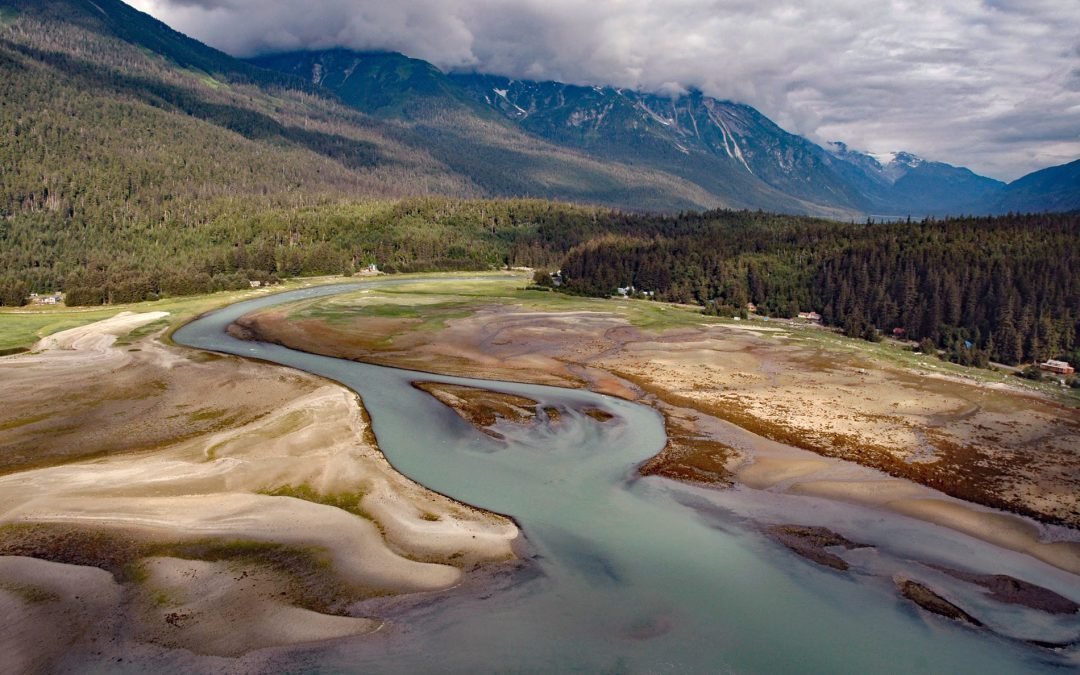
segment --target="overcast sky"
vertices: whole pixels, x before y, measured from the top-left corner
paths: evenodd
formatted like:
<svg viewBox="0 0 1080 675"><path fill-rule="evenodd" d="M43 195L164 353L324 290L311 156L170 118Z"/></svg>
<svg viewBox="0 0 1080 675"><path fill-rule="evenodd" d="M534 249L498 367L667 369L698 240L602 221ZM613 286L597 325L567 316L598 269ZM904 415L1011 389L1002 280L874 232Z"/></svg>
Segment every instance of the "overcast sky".
<svg viewBox="0 0 1080 675"><path fill-rule="evenodd" d="M785 128L820 142L842 139L853 148L879 153L906 150L927 158L965 166L985 175L1009 181L1031 171L1080 158L1080 2L1076 0L570 0L126 0L181 31L237 56L310 48L346 47L367 50L393 50L433 62L445 70L479 71L517 77L664 91L693 86L712 96L751 104Z"/></svg>

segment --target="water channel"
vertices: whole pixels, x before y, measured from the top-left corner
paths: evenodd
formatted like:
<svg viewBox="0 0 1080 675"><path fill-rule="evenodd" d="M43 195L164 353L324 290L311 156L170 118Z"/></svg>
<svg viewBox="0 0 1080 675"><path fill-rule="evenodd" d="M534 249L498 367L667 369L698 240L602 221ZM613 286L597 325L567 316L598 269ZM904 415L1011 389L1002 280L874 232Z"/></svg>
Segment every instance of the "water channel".
<svg viewBox="0 0 1080 675"><path fill-rule="evenodd" d="M241 302L194 321L176 332L173 340L183 345L265 360L331 378L358 392L369 412L380 447L396 469L429 488L472 505L513 516L523 531L528 570L491 588L432 595L393 618L391 631L309 649L286 657L289 669L317 672L432 672L977 673L1060 672L1075 665L1070 655L1056 654L924 613L897 596L887 572L911 563L912 552L942 563L1014 574L1080 600L1075 577L1033 560L918 521L821 500L761 494L747 489L712 490L636 475L635 466L658 451L664 443L663 419L649 407L579 390L423 374L309 354L275 345L237 340L224 333L228 324L248 312L287 302L371 287L372 282L305 289ZM432 397L409 385L414 379L478 386L524 396L561 410L561 421L528 429L504 425L505 443L482 434ZM844 533L859 532L882 545L866 551L852 573L833 572L803 560L761 535L755 521L791 518L793 513L842 526ZM1066 638L1080 632L1076 617L1051 620L1030 609L988 608L991 617L1016 633ZM603 423L579 412L587 406L615 415Z"/></svg>

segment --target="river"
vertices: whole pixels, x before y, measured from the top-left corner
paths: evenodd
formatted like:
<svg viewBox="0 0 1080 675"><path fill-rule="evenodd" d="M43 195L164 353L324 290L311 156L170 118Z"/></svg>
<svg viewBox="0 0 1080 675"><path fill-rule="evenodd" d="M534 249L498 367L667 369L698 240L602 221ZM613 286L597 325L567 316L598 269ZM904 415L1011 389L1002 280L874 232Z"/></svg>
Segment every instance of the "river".
<svg viewBox="0 0 1080 675"><path fill-rule="evenodd" d="M818 499L761 493L745 489L713 490L637 475L635 465L657 453L664 443L663 420L652 408L584 391L424 374L314 355L275 345L237 340L224 333L230 322L251 311L299 299L326 296L387 281L303 289L241 302L196 320L173 334L178 344L270 361L333 379L361 394L381 449L397 470L435 491L476 506L512 516L524 531L526 570L489 584L416 599L394 614L386 631L282 655L282 669L317 672L489 672L980 673L1058 672L1075 665L1075 653L1065 656L926 614L897 596L890 575L919 567L914 557L982 571L1014 574L1080 600L1075 577L1033 560L920 521ZM432 397L410 386L414 379L478 386L532 398L561 412L559 424L543 423L531 430L505 424L503 443L479 432ZM790 522L799 514L805 522L829 523L879 546L854 552L858 562L850 573L835 572L802 560L761 534L757 522ZM955 591L985 605L988 617L1015 634L1059 640L1080 633L1076 617L1056 619L1018 607L993 606L958 585ZM597 407L615 416L603 423L579 412L584 407Z"/></svg>

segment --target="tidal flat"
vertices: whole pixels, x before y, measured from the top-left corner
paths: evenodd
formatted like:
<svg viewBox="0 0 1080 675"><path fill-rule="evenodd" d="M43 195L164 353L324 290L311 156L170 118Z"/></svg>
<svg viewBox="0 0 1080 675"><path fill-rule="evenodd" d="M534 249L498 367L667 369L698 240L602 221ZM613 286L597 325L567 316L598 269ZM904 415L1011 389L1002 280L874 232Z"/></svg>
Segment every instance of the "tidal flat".
<svg viewBox="0 0 1080 675"><path fill-rule="evenodd" d="M500 389L496 380L586 389L650 407L659 413L666 437L623 478L631 490L670 492L688 521L720 528L745 527L770 556L820 563L862 585L881 580L877 592L922 586L979 620L985 632L1029 646L1048 660L1075 658L1076 616L1040 622L1041 610L1028 607L1018 629L966 579L995 575L1035 586L1066 603L1079 601L1080 544L1076 535L1078 418L1070 402L879 346L841 340L821 329L789 323L716 321L686 308L642 301L580 299L522 290L521 276L403 280L263 309L238 319L231 333L308 352L421 371L409 377L458 420L498 447L530 438L538 453L565 433L611 433L623 423L616 412L587 403L554 403ZM0 424L20 433L3 439L11 466L0 479L3 560L17 562L0 581L0 595L31 625L48 626L46 598L68 598L59 580L72 569L97 568L98 605L108 606L114 654L194 652L198 668L231 667L254 671L293 662L289 645L334 644L366 664L363 645L381 644L392 652L423 624L430 608L403 610L419 597L464 595L465 607L513 575L536 576L536 549L546 547L542 526L532 540L509 520L432 492L405 478L382 455L363 404L353 393L325 379L269 364L164 345L153 327L163 316L130 315L43 343L31 354L0 359L0 372L23 390ZM31 669L58 664L101 637L102 626L76 622L70 642L27 656L25 628L13 634L13 651ZM645 645L680 632L677 618L636 619L627 635ZM979 540L980 557L955 575L959 553L937 547L949 534ZM34 387L70 369L66 395ZM83 410L75 423L47 432L68 406ZM432 382L423 373L474 377L468 385ZM129 551L120 563L94 560L93 550ZM601 575L621 576L617 566L597 558ZM99 446L71 442L83 426ZM897 546L898 527L913 541ZM53 451L35 458L34 444Z"/></svg>

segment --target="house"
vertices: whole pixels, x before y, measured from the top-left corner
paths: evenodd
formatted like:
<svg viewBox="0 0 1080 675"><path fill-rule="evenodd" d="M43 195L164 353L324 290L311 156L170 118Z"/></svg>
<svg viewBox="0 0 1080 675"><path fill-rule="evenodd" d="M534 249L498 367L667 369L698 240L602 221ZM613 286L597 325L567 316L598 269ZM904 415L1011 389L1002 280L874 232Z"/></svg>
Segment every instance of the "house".
<svg viewBox="0 0 1080 675"><path fill-rule="evenodd" d="M798 318L820 323L822 318L821 315L813 311L808 312L798 312Z"/></svg>
<svg viewBox="0 0 1080 675"><path fill-rule="evenodd" d="M35 293L30 293L30 300L31 304L40 305L59 305L63 298L62 293L54 293L46 295L42 295Z"/></svg>
<svg viewBox="0 0 1080 675"><path fill-rule="evenodd" d="M1071 375L1075 373L1075 369L1068 364L1067 362L1054 360L1049 360L1044 363L1039 364L1039 368L1046 371L1064 375Z"/></svg>

